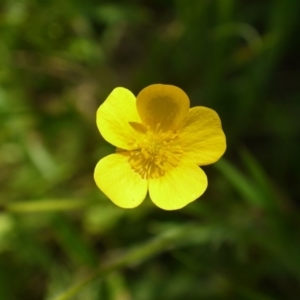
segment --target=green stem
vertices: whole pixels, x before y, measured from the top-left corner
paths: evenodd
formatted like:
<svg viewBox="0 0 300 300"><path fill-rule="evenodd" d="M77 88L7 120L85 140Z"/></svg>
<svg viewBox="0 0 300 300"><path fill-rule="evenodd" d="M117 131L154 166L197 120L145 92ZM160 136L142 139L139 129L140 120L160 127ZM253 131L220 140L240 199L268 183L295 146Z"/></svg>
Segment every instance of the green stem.
<svg viewBox="0 0 300 300"><path fill-rule="evenodd" d="M65 211L70 210L79 209L91 203L92 202L87 200L73 199L43 199L45 200L33 201L29 201L15 202L2 204L2 209L9 212L14 213L30 213L38 212L61 211Z"/></svg>
<svg viewBox="0 0 300 300"><path fill-rule="evenodd" d="M104 264L94 273L81 282L78 283L71 287L66 291L54 299L57 300L69 300L85 288L88 284L97 279L99 279L116 270L118 270L127 266L147 259L181 243L188 236L191 229L195 229L194 226L188 225L186 226L181 226L178 228L174 228L166 233L159 236L141 245L137 246L123 254L115 258L108 261L108 263Z"/></svg>

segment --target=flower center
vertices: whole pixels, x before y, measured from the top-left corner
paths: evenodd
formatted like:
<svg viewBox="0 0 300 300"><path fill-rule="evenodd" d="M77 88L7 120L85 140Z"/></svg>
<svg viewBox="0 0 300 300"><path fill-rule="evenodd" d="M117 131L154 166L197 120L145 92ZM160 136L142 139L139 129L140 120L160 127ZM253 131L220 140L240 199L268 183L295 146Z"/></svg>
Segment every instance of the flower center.
<svg viewBox="0 0 300 300"><path fill-rule="evenodd" d="M145 131L145 137L135 143L136 146L134 150L129 151L129 161L131 165L135 172L139 173L144 179L155 178L163 176L167 170L169 170L177 166L179 162L182 155L182 151L181 147L177 142L178 137L177 133L170 131L164 132L160 130L158 125L154 133L149 127Z"/></svg>

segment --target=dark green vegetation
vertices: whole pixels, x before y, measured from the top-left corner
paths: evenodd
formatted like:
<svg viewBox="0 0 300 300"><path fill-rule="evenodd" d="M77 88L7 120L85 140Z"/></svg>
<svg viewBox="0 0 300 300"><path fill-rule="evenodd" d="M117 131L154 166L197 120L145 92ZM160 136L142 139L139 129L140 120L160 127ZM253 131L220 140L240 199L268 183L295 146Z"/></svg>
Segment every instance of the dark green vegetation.
<svg viewBox="0 0 300 300"><path fill-rule="evenodd" d="M221 0L112 1L48 0L1 0L0 6L0 300L49 300L86 280L100 269L99 277L87 284L76 296L62 299L157 300L203 299L298 300L300 293L300 121L299 34L300 0L253 1ZM209 178L208 190L202 198L179 211L167 212L159 210L148 199L135 210L123 210L116 207L96 188L92 177L95 164L103 156L114 151L100 136L95 125L95 111L114 87L123 85L136 93L151 83L167 83L179 86L187 92L193 104L211 107L219 113L228 141L228 149L223 159L215 165L204 168ZM116 256L117 262L110 262L107 257ZM107 268L100 267L104 262L109 264Z"/></svg>

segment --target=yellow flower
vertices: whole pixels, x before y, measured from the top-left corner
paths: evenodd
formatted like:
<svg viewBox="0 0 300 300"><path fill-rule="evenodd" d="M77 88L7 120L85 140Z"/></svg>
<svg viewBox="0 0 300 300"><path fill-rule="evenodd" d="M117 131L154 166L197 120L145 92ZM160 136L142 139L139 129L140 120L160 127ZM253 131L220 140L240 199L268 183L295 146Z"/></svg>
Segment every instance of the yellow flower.
<svg viewBox="0 0 300 300"><path fill-rule="evenodd" d="M116 153L107 156L100 160L95 169L94 178L97 185L116 205L125 208L134 208L141 204L148 192L152 201L159 207L166 210L174 210L182 208L202 195L207 187L207 177L199 166L206 165L216 162L223 154L226 148L226 141L218 114L211 109L199 106L191 108L189 98L182 89L171 85L154 84L145 88L135 97L129 90L119 87L114 89L97 111L97 126L105 140L117 147Z"/></svg>

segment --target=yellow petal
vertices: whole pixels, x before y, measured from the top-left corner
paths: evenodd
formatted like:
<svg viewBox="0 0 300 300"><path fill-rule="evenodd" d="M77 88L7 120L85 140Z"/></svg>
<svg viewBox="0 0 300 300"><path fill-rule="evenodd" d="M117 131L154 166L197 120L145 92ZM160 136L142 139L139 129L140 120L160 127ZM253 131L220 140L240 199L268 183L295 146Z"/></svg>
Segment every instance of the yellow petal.
<svg viewBox="0 0 300 300"><path fill-rule="evenodd" d="M133 145L134 141L140 134L135 129L134 123L141 123L141 121L136 108L136 99L134 95L128 90L124 88L118 87L113 90L112 92L99 108L97 111L97 125L100 132L104 139L115 146L124 149L129 150L134 148Z"/></svg>
<svg viewBox="0 0 300 300"><path fill-rule="evenodd" d="M96 183L100 190L113 202L118 206L124 208L133 208L138 206L145 198L147 194L148 184L147 180L142 179L140 175L133 171L128 161L128 157L122 154L112 154L105 157L99 161L95 168L94 177Z"/></svg>
<svg viewBox="0 0 300 300"><path fill-rule="evenodd" d="M158 84L154 84L149 86L145 88L138 94L137 99L137 109L141 119L144 124L149 126L153 130L157 129L159 123L162 130L173 130L179 127L182 122L187 115L190 103L188 97L183 90L175 86L169 85Z"/></svg>
<svg viewBox="0 0 300 300"><path fill-rule="evenodd" d="M165 210L174 210L179 209L185 206L196 199L203 194L207 187L207 178L203 170L194 164L182 161L178 166L168 172L165 173L165 175L159 178L149 179L149 192L151 200L159 207Z"/></svg>
<svg viewBox="0 0 300 300"><path fill-rule="evenodd" d="M190 159L198 165L207 165L216 162L224 153L226 149L226 139L221 126L221 122L219 116L214 110L204 107L194 107L189 110L187 117L184 121L180 130L178 143L182 146L184 157Z"/></svg>

